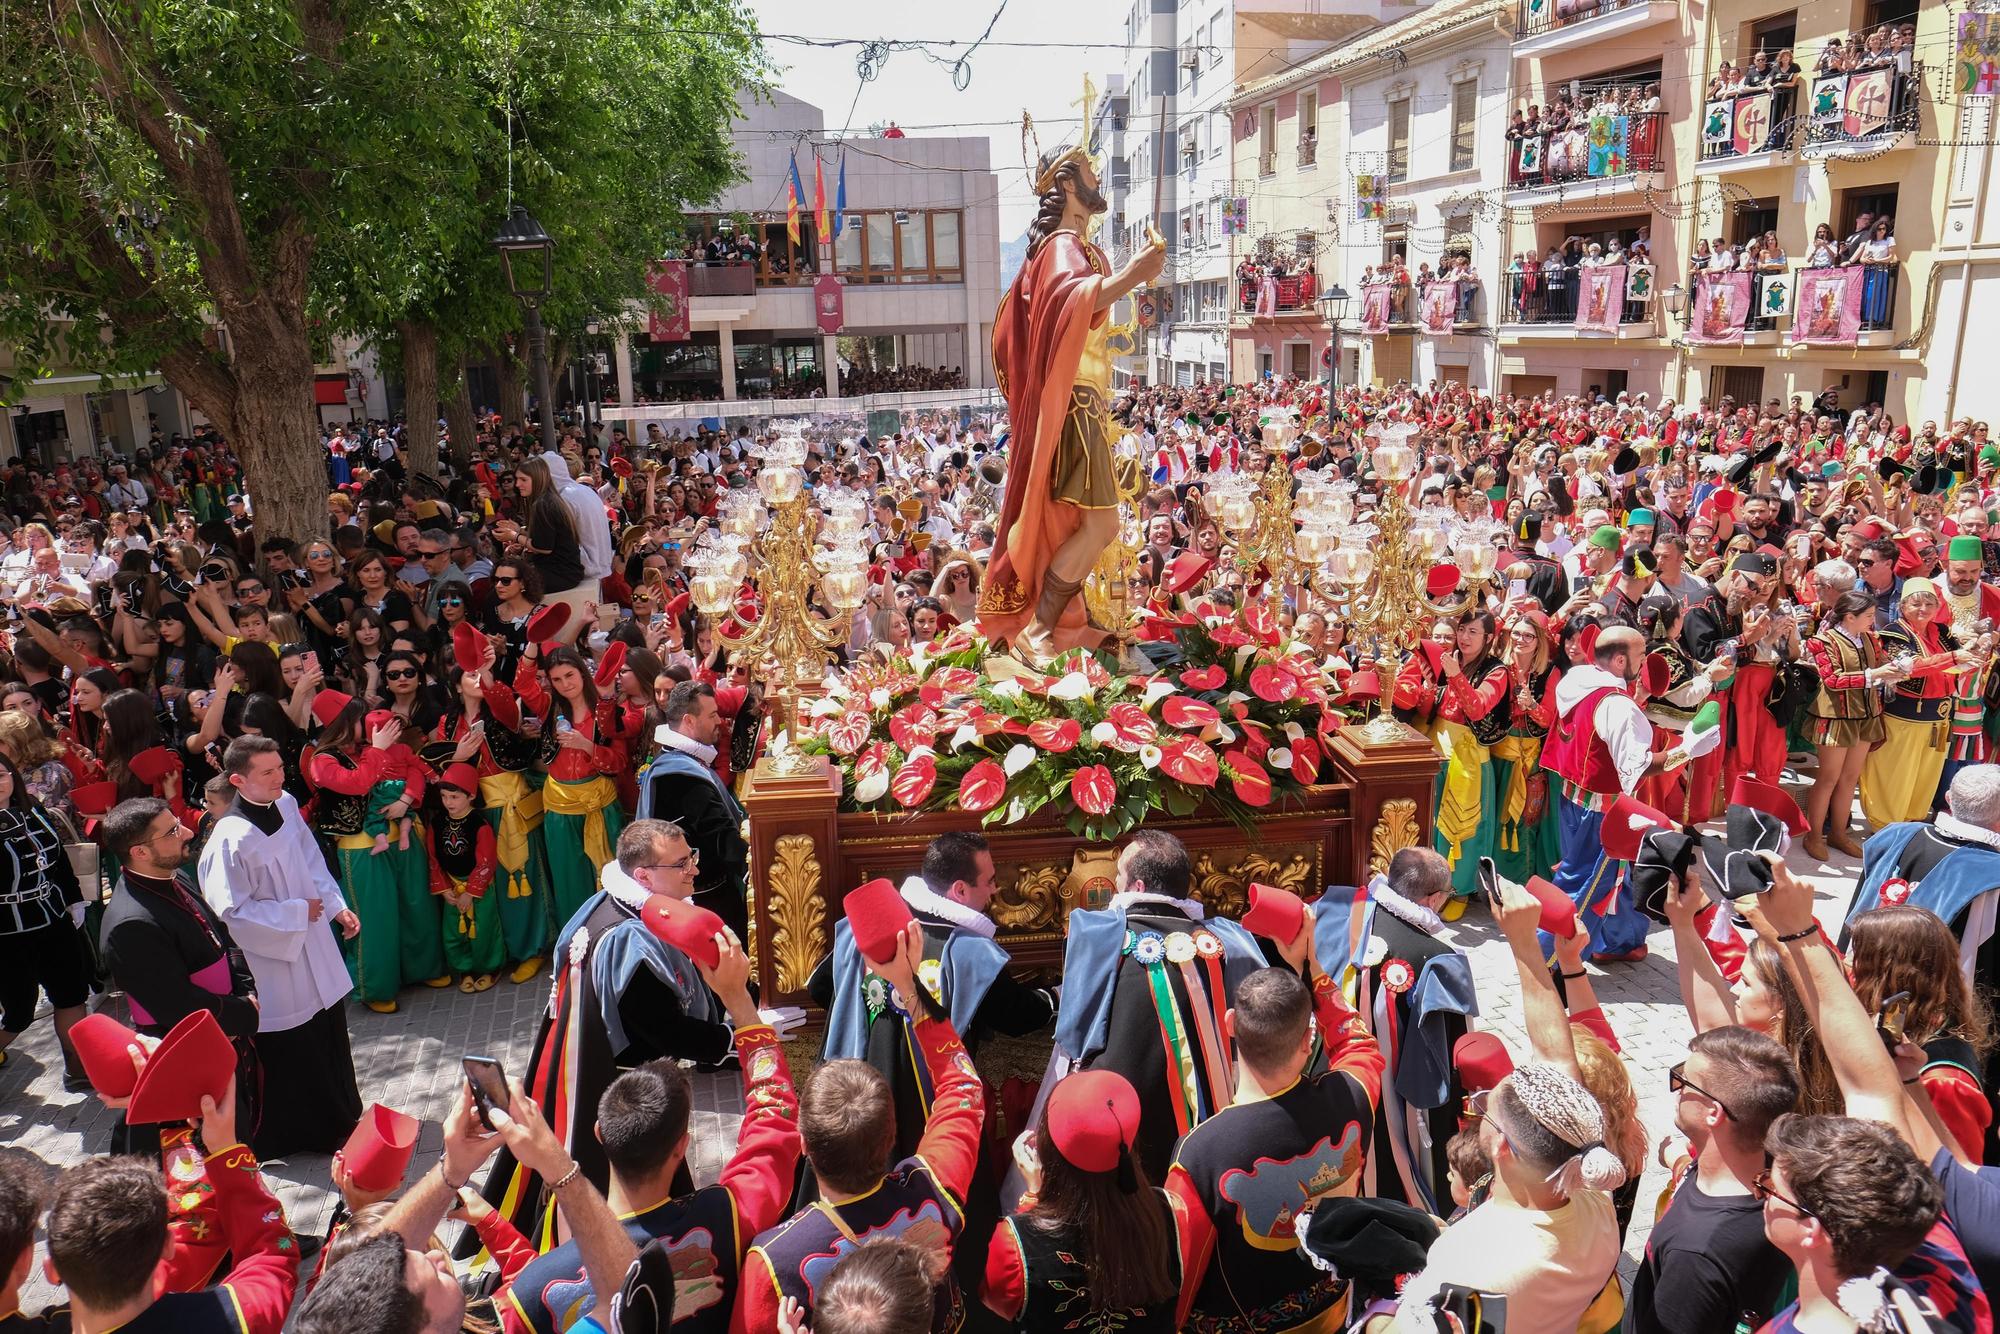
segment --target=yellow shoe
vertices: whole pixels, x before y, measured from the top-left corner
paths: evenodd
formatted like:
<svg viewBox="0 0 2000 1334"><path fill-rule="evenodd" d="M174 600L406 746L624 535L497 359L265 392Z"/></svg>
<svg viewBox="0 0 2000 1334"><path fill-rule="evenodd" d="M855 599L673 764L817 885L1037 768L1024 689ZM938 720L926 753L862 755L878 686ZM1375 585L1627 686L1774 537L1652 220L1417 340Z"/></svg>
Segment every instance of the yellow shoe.
<svg viewBox="0 0 2000 1334"><path fill-rule="evenodd" d="M465 990L476 993L485 991L493 987L496 979L494 974L489 973L467 978L463 985Z"/></svg>
<svg viewBox="0 0 2000 1334"><path fill-rule="evenodd" d="M542 969L543 961L540 956L534 956L524 960L515 967L510 974L510 980L517 984L524 983L536 977Z"/></svg>
<svg viewBox="0 0 2000 1334"><path fill-rule="evenodd" d="M367 1008L375 1013L384 1015L397 1013L398 1005L393 999L386 1001L365 1001L364 1003Z"/></svg>
<svg viewBox="0 0 2000 1334"><path fill-rule="evenodd" d="M444 989L452 986L453 978L449 973L425 981L424 986L433 989Z"/></svg>
<svg viewBox="0 0 2000 1334"><path fill-rule="evenodd" d="M1453 896L1447 900L1440 911L1440 917L1447 922L1453 922L1462 918L1467 911L1468 899L1463 896Z"/></svg>

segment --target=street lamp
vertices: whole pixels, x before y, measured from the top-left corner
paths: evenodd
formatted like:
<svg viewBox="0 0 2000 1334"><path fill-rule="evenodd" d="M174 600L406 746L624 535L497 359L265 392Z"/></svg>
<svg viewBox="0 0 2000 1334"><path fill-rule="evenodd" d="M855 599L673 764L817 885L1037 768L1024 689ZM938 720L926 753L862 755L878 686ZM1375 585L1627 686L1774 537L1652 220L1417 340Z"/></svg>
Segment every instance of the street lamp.
<svg viewBox="0 0 2000 1334"><path fill-rule="evenodd" d="M585 406L583 417L587 436L593 424L602 426L602 410L601 395L597 382L597 363L596 340L601 331L599 320L591 319L585 325L587 340L584 352Z"/></svg>
<svg viewBox="0 0 2000 1334"><path fill-rule="evenodd" d="M1338 387L1340 323L1344 318L1350 299L1350 294L1342 287L1336 284L1329 287L1318 296L1318 303L1331 331L1331 341L1329 346L1328 369L1329 400Z"/></svg>
<svg viewBox="0 0 2000 1334"><path fill-rule="evenodd" d="M539 309L551 292L553 240L523 206L515 205L493 244L500 254L509 289L523 308L537 395L540 401L542 443L547 452L556 452L557 441L553 417L553 401L545 331Z"/></svg>
<svg viewBox="0 0 2000 1334"><path fill-rule="evenodd" d="M1661 292L1661 299L1673 321L1680 323L1684 333L1687 326L1684 317L1688 306L1689 292L1677 283ZM1671 395L1677 402L1683 398L1685 385L1685 339L1677 337L1672 340L1674 352L1674 362Z"/></svg>

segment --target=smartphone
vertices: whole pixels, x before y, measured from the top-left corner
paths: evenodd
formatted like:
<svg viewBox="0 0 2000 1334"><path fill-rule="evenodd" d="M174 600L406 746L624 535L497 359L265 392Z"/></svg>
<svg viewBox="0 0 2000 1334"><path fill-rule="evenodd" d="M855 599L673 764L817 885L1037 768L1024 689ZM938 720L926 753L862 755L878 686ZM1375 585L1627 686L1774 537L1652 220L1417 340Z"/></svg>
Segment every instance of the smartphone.
<svg viewBox="0 0 2000 1334"><path fill-rule="evenodd" d="M1514 579L1509 581L1508 590L1509 599L1525 596L1528 592L1526 579Z"/></svg>
<svg viewBox="0 0 2000 1334"><path fill-rule="evenodd" d="M1893 1051L1896 1046L1907 1040L1908 1011L1911 993L1905 989L1884 998L1877 1008L1875 1019L1877 1029L1887 1047Z"/></svg>
<svg viewBox="0 0 2000 1334"><path fill-rule="evenodd" d="M663 623L666 619L664 612L653 612L649 618L649 624L656 625Z"/></svg>
<svg viewBox="0 0 2000 1334"><path fill-rule="evenodd" d="M1497 910L1500 905L1499 880L1495 863L1491 857L1481 857L1476 868L1476 884L1486 898L1490 906Z"/></svg>
<svg viewBox="0 0 2000 1334"><path fill-rule="evenodd" d="M462 1058L462 1066L475 1103L476 1110L482 1125L489 1131L496 1130L489 1114L496 1108L503 1108L511 1101L502 1067L495 1057L467 1055Z"/></svg>
<svg viewBox="0 0 2000 1334"><path fill-rule="evenodd" d="M618 615L620 620L629 620L633 618L633 610L629 607L620 607Z"/></svg>

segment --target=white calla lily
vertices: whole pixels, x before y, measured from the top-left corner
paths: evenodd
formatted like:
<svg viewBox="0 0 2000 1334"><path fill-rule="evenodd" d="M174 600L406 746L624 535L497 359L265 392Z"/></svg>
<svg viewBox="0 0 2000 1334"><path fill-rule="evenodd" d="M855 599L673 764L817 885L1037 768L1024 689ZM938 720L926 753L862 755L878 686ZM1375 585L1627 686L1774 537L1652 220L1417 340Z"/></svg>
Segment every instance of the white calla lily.
<svg viewBox="0 0 2000 1334"><path fill-rule="evenodd" d="M1139 757L1143 766L1149 770L1158 768L1163 758L1163 752L1159 747L1151 744L1141 745L1139 752Z"/></svg>
<svg viewBox="0 0 2000 1334"><path fill-rule="evenodd" d="M1011 779L1036 762L1036 751L1033 746L1025 743L1017 743L1011 747L1002 761L1003 772Z"/></svg>
<svg viewBox="0 0 2000 1334"><path fill-rule="evenodd" d="M1302 725L1294 721L1284 724L1284 731L1288 738L1294 742L1305 739L1306 732Z"/></svg>
<svg viewBox="0 0 2000 1334"><path fill-rule="evenodd" d="M1180 688L1172 682L1164 679L1155 679L1147 683L1142 699L1142 706L1149 709L1161 700L1180 693Z"/></svg>
<svg viewBox="0 0 2000 1334"><path fill-rule="evenodd" d="M809 717L818 718L836 716L844 711L844 706L840 700L824 696L814 702L809 713Z"/></svg>
<svg viewBox="0 0 2000 1334"><path fill-rule="evenodd" d="M961 726L954 731L948 743L950 749L955 751L977 740L979 734L976 726L968 723Z"/></svg>
<svg viewBox="0 0 2000 1334"><path fill-rule="evenodd" d="M1289 770L1293 759L1293 752L1288 748L1280 747L1270 750L1267 754L1267 765L1274 770Z"/></svg>
<svg viewBox="0 0 2000 1334"><path fill-rule="evenodd" d="M869 704L872 709L885 709L891 701L891 694L886 688L878 687L869 692Z"/></svg>
<svg viewBox="0 0 2000 1334"><path fill-rule="evenodd" d="M885 767L863 779L854 787L854 800L860 804L868 804L881 799L888 791L891 776Z"/></svg>
<svg viewBox="0 0 2000 1334"><path fill-rule="evenodd" d="M993 683L990 689L992 694L1003 699L1015 699L1021 697L1023 690L1020 683L1017 679L1009 678Z"/></svg>
<svg viewBox="0 0 2000 1334"><path fill-rule="evenodd" d="M1092 727L1089 733L1090 741L1099 746L1105 746L1112 745L1118 738L1118 731L1110 722L1100 722Z"/></svg>
<svg viewBox="0 0 2000 1334"><path fill-rule="evenodd" d="M1065 701L1076 701L1090 697L1094 692L1087 676L1082 671L1070 671L1047 690L1049 698Z"/></svg>

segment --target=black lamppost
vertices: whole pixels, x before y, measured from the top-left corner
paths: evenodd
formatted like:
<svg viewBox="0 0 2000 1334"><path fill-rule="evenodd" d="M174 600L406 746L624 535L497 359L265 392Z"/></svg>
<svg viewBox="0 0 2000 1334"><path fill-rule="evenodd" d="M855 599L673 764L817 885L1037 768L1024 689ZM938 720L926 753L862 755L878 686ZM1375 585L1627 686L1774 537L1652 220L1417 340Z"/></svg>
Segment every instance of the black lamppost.
<svg viewBox="0 0 2000 1334"><path fill-rule="evenodd" d="M1329 409L1332 395L1338 387L1340 325L1345 315L1350 299L1349 293L1342 287L1336 284L1329 287L1318 296L1318 303L1331 331L1328 362Z"/></svg>
<svg viewBox="0 0 2000 1334"><path fill-rule="evenodd" d="M525 208L516 204L493 243L500 254L509 289L522 305L529 342L529 350L540 409L540 428L544 450L555 453L557 446L546 335L539 308L551 292L553 240Z"/></svg>
<svg viewBox="0 0 2000 1334"><path fill-rule="evenodd" d="M586 396L584 418L587 439L591 439L590 430L593 424L602 426L602 398L597 379L597 338L601 331L601 323L593 318L585 324L587 340L584 356L585 388Z"/></svg>

